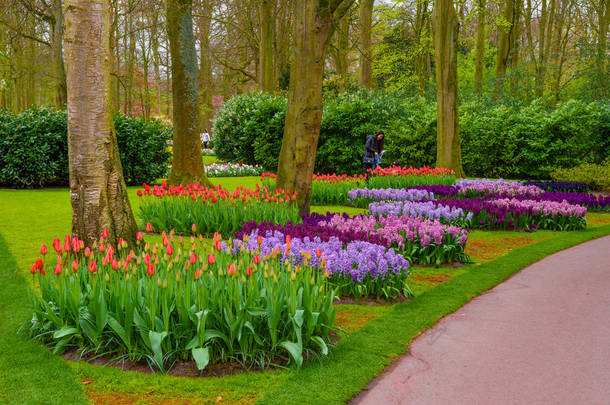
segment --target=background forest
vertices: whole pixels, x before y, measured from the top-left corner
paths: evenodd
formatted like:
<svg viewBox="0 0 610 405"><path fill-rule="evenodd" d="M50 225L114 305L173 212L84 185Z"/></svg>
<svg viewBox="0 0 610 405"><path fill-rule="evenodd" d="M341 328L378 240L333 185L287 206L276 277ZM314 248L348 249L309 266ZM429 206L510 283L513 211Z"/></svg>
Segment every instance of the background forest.
<svg viewBox="0 0 610 405"><path fill-rule="evenodd" d="M459 26L457 57L460 130L464 171L469 175L548 178L555 168L607 161L610 148L610 116L607 42L610 5L604 0L481 0L455 2ZM361 169L362 142L367 134L381 128L388 134L386 164L397 160L406 165L433 165L436 154L436 87L432 22L433 0L385 1L360 0L338 21L333 21L333 32L326 55L323 86L324 108L315 171L351 173ZM294 34L296 0L194 0L193 5L193 29L195 37L201 119L200 129L213 130L214 147L220 159L258 164L274 172L282 140ZM0 133L10 134L3 137L6 149L14 146L24 120L12 116L39 105L62 110L66 102L66 79L63 37L64 21L62 0L6 0L9 4L0 11L0 108ZM171 67L164 0L111 0L111 104L118 117L140 117L144 126L154 118L166 124L172 123ZM26 121L48 119L49 113L30 113ZM29 186L40 186L48 181L34 181ZM252 94L262 90L270 95Z"/></svg>

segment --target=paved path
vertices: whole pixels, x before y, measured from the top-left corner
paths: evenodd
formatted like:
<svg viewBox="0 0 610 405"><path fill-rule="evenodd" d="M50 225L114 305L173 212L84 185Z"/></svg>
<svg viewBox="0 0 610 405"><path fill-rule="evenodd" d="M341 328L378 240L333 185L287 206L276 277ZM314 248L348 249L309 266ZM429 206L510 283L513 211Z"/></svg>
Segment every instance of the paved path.
<svg viewBox="0 0 610 405"><path fill-rule="evenodd" d="M407 354L398 360L351 403L360 405L421 404L484 405L534 405L539 404L610 405L610 235L553 255L523 270L511 278L440 321L436 326L413 341Z"/></svg>

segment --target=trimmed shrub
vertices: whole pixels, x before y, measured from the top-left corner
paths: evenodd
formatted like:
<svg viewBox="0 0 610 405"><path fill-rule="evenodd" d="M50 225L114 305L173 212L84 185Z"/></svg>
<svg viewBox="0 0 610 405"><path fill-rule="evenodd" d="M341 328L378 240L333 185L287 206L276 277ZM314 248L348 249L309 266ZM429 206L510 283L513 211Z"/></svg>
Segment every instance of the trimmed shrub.
<svg viewBox="0 0 610 405"><path fill-rule="evenodd" d="M553 171L551 175L553 179L561 181L578 182L590 184L594 190L598 191L602 190L606 191L610 191L610 159L607 159L603 164L591 164L585 163L572 168L559 168Z"/></svg>
<svg viewBox="0 0 610 405"><path fill-rule="evenodd" d="M167 175L167 170L171 155L167 146L167 141L172 138L172 129L155 120L147 122L140 118L133 118L120 114L115 114L114 120L118 146L126 183L132 185L140 185L145 182L152 182Z"/></svg>
<svg viewBox="0 0 610 405"><path fill-rule="evenodd" d="M526 106L510 106L471 102L460 105L460 128L463 166L468 176L537 179L548 179L552 170L558 167L571 167L584 163L600 163L610 155L610 102L588 103L577 100L571 100L552 109L539 100ZM362 161L363 147L366 135L382 130L386 133L383 166L399 161L403 166L434 166L436 154L436 104L423 99L385 91L362 91L346 93L325 100L314 171L320 173L350 174L363 172ZM286 104L285 97L254 93L235 97L227 102L217 115L214 132L219 158L230 161L243 161L249 164L260 164L268 171L276 171L283 132Z"/></svg>
<svg viewBox="0 0 610 405"><path fill-rule="evenodd" d="M65 187L69 182L67 135L67 121L66 112L42 108L28 110L18 114L0 111L0 184L7 187L24 188L34 188L52 185ZM120 156L126 182L130 184L139 184L152 181L165 176L171 155L167 148L166 141L171 138L171 129L156 121L146 122L139 118L132 118L119 114L114 117Z"/></svg>

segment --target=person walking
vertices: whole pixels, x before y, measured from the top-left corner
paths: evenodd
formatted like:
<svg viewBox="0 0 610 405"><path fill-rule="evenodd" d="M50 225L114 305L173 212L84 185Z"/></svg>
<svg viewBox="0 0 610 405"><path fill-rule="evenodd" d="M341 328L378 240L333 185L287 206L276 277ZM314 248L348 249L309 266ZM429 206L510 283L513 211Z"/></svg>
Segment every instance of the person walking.
<svg viewBox="0 0 610 405"><path fill-rule="evenodd" d="M206 129L201 135L201 140L203 144L204 148L204 149L208 149L208 143L210 140L210 136Z"/></svg>
<svg viewBox="0 0 610 405"><path fill-rule="evenodd" d="M379 130L375 135L368 135L366 139L363 156L363 163L368 181L368 169L374 170L377 164L377 157L379 156L380 150L383 150L383 146L384 132Z"/></svg>

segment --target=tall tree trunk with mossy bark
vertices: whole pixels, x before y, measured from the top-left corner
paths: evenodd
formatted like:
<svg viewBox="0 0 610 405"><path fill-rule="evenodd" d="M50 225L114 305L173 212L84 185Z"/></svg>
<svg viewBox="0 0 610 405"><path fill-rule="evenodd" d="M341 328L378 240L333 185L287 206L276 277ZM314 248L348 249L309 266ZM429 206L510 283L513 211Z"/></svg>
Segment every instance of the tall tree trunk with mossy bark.
<svg viewBox="0 0 610 405"><path fill-rule="evenodd" d="M260 32L259 57L259 64L260 76L259 81L261 89L266 92L272 93L275 89L274 77L273 58L274 28L273 10L274 6L272 0L260 0L259 6L260 18Z"/></svg>
<svg viewBox="0 0 610 405"><path fill-rule="evenodd" d="M437 98L437 151L436 166L453 170L458 178L464 176L461 159L461 152L459 131L458 110L457 54L457 43L459 28L459 24L455 10L453 0L436 0L433 15L434 27L434 43L435 49L434 54L436 70Z"/></svg>
<svg viewBox="0 0 610 405"><path fill-rule="evenodd" d="M484 57L486 33L486 0L477 0L477 28L476 51L474 85L476 94L481 95L484 69Z"/></svg>
<svg viewBox="0 0 610 405"><path fill-rule="evenodd" d="M372 19L374 4L374 0L360 0L360 52L360 60L359 83L360 87L371 88L372 86Z"/></svg>
<svg viewBox="0 0 610 405"><path fill-rule="evenodd" d="M297 192L297 200L301 214L309 214L312 176L322 116L322 78L327 47L332 31L332 20L337 21L345 15L354 0L305 0L295 5L295 24L293 54L291 62L290 82L288 94L288 104L282 145L279 158L277 178L277 187Z"/></svg>
<svg viewBox="0 0 610 405"><path fill-rule="evenodd" d="M197 181L204 185L211 185L204 170L201 152L201 142L199 134L199 101L197 73L197 61L192 20L192 0L167 0L166 6L167 20L167 29L170 46L172 95L173 107L173 160L168 182L175 185L192 183Z"/></svg>
<svg viewBox="0 0 610 405"><path fill-rule="evenodd" d="M70 187L72 210L72 233L82 239L89 245L98 240L104 227L109 230L110 238L115 242L120 237L135 245L137 228L128 197L119 155L110 102L110 86L109 7L108 0L67 0L65 5L67 21L65 34L67 78L68 147L70 174Z"/></svg>

